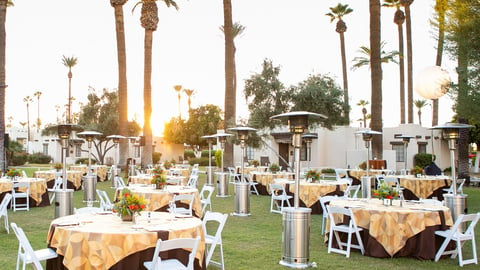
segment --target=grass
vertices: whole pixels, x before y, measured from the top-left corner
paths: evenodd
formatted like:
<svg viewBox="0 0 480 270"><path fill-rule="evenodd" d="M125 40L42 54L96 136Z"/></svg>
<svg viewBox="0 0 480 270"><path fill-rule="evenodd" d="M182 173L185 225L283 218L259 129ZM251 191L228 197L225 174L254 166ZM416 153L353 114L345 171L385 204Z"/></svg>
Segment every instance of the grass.
<svg viewBox="0 0 480 270"><path fill-rule="evenodd" d="M250 211L251 215L247 217L229 216L223 232L224 253L226 269L238 270L245 269L289 269L278 264L282 256L282 215L269 212L270 196L259 196L251 195L250 200ZM432 261L422 261L411 258L387 258L381 259L362 256L358 251L353 251L350 258L337 254L328 254L327 249L320 234L321 224L321 215L311 215L310 250L310 261L315 263L322 269L334 268L343 269L403 269L407 270L416 269L453 269L458 267L458 259L443 259L436 263ZM13 212L9 210L9 220L16 223L23 228L35 249L45 248L47 232L51 221L54 217L54 206L32 208L28 211ZM15 269L18 244L17 240L13 232L7 234L3 228L3 219L0 230L0 269ZM213 210L219 212L232 213L235 209L233 186L230 185L228 191L231 196L226 198L217 198L214 193L212 197ZM468 213L480 212L480 187L465 187L464 191L468 196ZM74 208L84 207L82 191L76 191L74 195ZM96 188L106 190L111 198L113 198L113 191L110 187L111 182L99 182ZM205 181L205 175L200 175L199 186L202 186ZM477 269L479 265L466 265L464 269ZM466 244L465 252L470 259L470 245ZM34 170L26 170L30 176ZM480 239L478 229L475 238ZM211 266L207 269L218 269Z"/></svg>

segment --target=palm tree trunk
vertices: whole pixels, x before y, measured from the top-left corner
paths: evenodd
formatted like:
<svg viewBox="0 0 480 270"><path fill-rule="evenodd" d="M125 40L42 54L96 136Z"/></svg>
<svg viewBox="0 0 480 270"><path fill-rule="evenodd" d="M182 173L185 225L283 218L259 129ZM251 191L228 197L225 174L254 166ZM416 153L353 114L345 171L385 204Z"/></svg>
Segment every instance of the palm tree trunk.
<svg viewBox="0 0 480 270"><path fill-rule="evenodd" d="M408 123L414 123L413 108L413 72L412 49L412 38L411 25L410 2L405 5L406 25L407 47L407 83L408 105Z"/></svg>
<svg viewBox="0 0 480 270"><path fill-rule="evenodd" d="M127 77L126 49L125 38L123 8L123 3L119 5L113 5L115 18L116 28L117 53L118 67L118 95L119 103L118 108L119 130L119 134L125 136L129 136L128 131L128 100ZM119 144L119 160L118 164L126 164L126 157L128 154L128 140L121 140Z"/></svg>
<svg viewBox="0 0 480 270"><path fill-rule="evenodd" d="M0 1L0 136L0 170L1 168L4 172L6 168L5 151L4 143L5 125L5 102L6 76L6 32L5 28L6 16L6 11L7 1Z"/></svg>
<svg viewBox="0 0 480 270"><path fill-rule="evenodd" d="M467 104L466 98L468 98L468 55L467 51L469 47L461 40L457 42L458 51L457 60L458 66L457 70L458 76L458 88L457 107L461 107ZM458 167L457 174L463 177L469 173L468 158L468 143L469 139L468 134L468 129L461 129L459 134L460 136L458 140ZM458 114L458 122L466 125L467 121L464 116Z"/></svg>
<svg viewBox="0 0 480 270"><path fill-rule="evenodd" d="M400 97L400 122L401 124L405 124L405 78L404 69L405 71L404 62L404 48L403 29L402 24L398 24L398 35L399 45L398 43L399 51L399 71L400 87L399 91Z"/></svg>
<svg viewBox="0 0 480 270"><path fill-rule="evenodd" d="M151 95L152 95L151 81L152 65L152 53L153 31L151 30L145 29L144 50L144 118L143 135L145 138L145 146L143 146L142 157L142 165L152 164L152 130L151 125L152 103Z"/></svg>
<svg viewBox="0 0 480 270"><path fill-rule="evenodd" d="M343 79L344 99L344 116L346 120L346 124L349 125L350 121L349 116L349 104L348 85L347 66L346 62L345 43L344 34L343 32L339 33L341 48L342 68Z"/></svg>
<svg viewBox="0 0 480 270"><path fill-rule="evenodd" d="M372 103L371 108L371 121L370 125L372 130L382 132L382 79L381 56L381 14L381 6L379 0L369 0L370 20L370 43L371 53L370 57L371 71L371 99ZM382 135L374 136L372 143L372 158L383 159L383 148Z"/></svg>
<svg viewBox="0 0 480 270"><path fill-rule="evenodd" d="M224 128L235 126L236 118L236 92L234 88L235 81L234 78L234 49L232 25L232 9L231 0L223 0L224 18L224 26L225 48L225 105ZM230 142L225 144L224 159L224 166L233 166L233 146Z"/></svg>
<svg viewBox="0 0 480 270"><path fill-rule="evenodd" d="M445 12L448 4L448 0L436 0L436 9L438 13L438 37L437 44L436 65L441 67L442 62L443 50L444 46L445 22ZM438 120L439 100L435 98L432 102L432 126L438 125Z"/></svg>

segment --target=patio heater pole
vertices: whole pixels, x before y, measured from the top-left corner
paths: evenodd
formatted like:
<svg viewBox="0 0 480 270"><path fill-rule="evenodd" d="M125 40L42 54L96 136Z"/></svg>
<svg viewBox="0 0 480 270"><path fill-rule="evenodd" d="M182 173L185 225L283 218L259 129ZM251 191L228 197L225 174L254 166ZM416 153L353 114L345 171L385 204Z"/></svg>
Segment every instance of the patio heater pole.
<svg viewBox="0 0 480 270"><path fill-rule="evenodd" d="M209 159L208 167L206 171L207 171L207 182L206 184L210 186L213 186L213 176L212 178L213 169L211 163L211 155L212 141L215 136L213 135L205 135L207 136L203 136L200 138L206 139L208 143Z"/></svg>
<svg viewBox="0 0 480 270"><path fill-rule="evenodd" d="M362 134L362 139L364 140L366 149L367 149L367 160L366 162L367 166L366 171L366 176L362 178L361 184L362 196L364 198L368 198L368 200L371 196L371 178L369 174L370 172L370 167L369 163L370 157L370 145L374 135L382 134L381 132L369 130L363 130L365 131L360 131L355 134Z"/></svg>
<svg viewBox="0 0 480 270"><path fill-rule="evenodd" d="M133 156L134 156L132 152L135 141L136 143L137 137L128 137L130 145L129 150L130 161L128 165L129 167L129 175L132 176L134 175L135 171L135 166Z"/></svg>
<svg viewBox="0 0 480 270"><path fill-rule="evenodd" d="M92 207L94 202L96 201L96 187L97 175L92 173L91 164L91 152L93 137L99 135L103 134L98 132L92 131L84 131L77 134L79 136L84 136L87 141L89 151L88 152L88 168L86 176L82 176L83 183L84 197L84 202L86 202L88 207Z"/></svg>
<svg viewBox="0 0 480 270"><path fill-rule="evenodd" d="M311 146L313 139L317 139L318 138L317 134L309 133L302 135L302 137L307 146L307 170L310 170L311 152Z"/></svg>
<svg viewBox="0 0 480 270"><path fill-rule="evenodd" d="M244 166L245 148L245 144L248 137L249 132L254 132L257 130L249 127L237 127L233 128L229 128L228 130L237 132L237 137L240 141L240 144L242 152L241 163L241 167L240 182L234 182L235 190L235 211L232 215L241 216L250 216L250 202L249 198L250 190L250 183L247 181L245 181L244 174Z"/></svg>
<svg viewBox="0 0 480 270"><path fill-rule="evenodd" d="M460 136L460 129L472 128L473 126L465 124L455 123L446 123L444 124L433 127L433 129L442 129L442 138L448 140L448 144L450 152L451 174L451 185L453 185L453 190L452 194L445 194L444 197L446 204L446 206L450 208L454 222L462 214L467 214L467 194L457 194L457 181L455 156L456 142ZM458 230L464 231L465 227L464 226Z"/></svg>
<svg viewBox="0 0 480 270"><path fill-rule="evenodd" d="M273 116L269 119L287 119L290 132L292 135L292 144L294 148L295 160L295 180L294 203L294 207L282 207L283 235L282 239L283 245L282 249L283 253L282 260L278 261L280 265L300 269L307 268L312 266L309 260L310 221L311 217L311 208L299 207L300 161L300 152L302 135L308 128L308 122L309 118L326 118L326 116L319 114L302 111L296 111Z"/></svg>
<svg viewBox="0 0 480 270"><path fill-rule="evenodd" d="M118 164L116 162L118 154L118 146L120 139L126 138L124 136L118 135L110 135L106 137L109 139L112 139L114 144L115 150L114 160L113 164L115 164L111 167L113 167L111 175L112 184L111 185L112 188L117 188L115 181L115 177L118 176L119 172Z"/></svg>
<svg viewBox="0 0 480 270"><path fill-rule="evenodd" d="M215 138L218 138L218 142L220 142L221 152L221 164L216 164L220 166L220 171L216 172L217 178L217 193L216 197L229 197L228 192L228 182L227 175L229 174L224 172L224 149L226 141L228 136L233 136L232 134L226 133L218 133L214 135L211 135Z"/></svg>
<svg viewBox="0 0 480 270"><path fill-rule="evenodd" d="M73 189L67 189L67 182L66 159L66 155L68 147L68 142L71 132L72 128L72 124L62 124L58 126L58 135L61 140L62 148L62 158L63 162L62 167L62 190L55 190L55 218L73 214Z"/></svg>

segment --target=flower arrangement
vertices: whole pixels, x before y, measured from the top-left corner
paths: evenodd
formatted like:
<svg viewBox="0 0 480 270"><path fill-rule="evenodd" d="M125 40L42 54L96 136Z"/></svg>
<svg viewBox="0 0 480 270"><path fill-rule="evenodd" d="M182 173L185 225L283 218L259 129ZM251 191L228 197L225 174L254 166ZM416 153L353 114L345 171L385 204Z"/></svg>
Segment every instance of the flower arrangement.
<svg viewBox="0 0 480 270"><path fill-rule="evenodd" d="M377 197L381 199L392 199L399 196L399 194L396 188L391 186L387 183L381 183L378 189L373 190L373 196Z"/></svg>
<svg viewBox="0 0 480 270"><path fill-rule="evenodd" d="M278 164L274 163L272 163L269 167L270 172L275 173L281 170L280 169L280 168Z"/></svg>
<svg viewBox="0 0 480 270"><path fill-rule="evenodd" d="M361 169L364 170L366 170L367 166L367 162L365 161L361 163L357 166Z"/></svg>
<svg viewBox="0 0 480 270"><path fill-rule="evenodd" d="M14 168L7 170L6 176L12 178L17 177L19 177L23 174L20 172L21 171Z"/></svg>
<svg viewBox="0 0 480 270"><path fill-rule="evenodd" d="M156 166L152 171L152 175L164 174L165 172L160 166Z"/></svg>
<svg viewBox="0 0 480 270"><path fill-rule="evenodd" d="M314 181L318 181L320 177L320 172L316 171L318 170L312 169L307 171L305 177L308 179L312 179Z"/></svg>
<svg viewBox="0 0 480 270"><path fill-rule="evenodd" d="M418 166L416 166L410 170L410 174L415 175L420 174L424 174L424 172L422 168Z"/></svg>
<svg viewBox="0 0 480 270"><path fill-rule="evenodd" d="M63 168L63 167L62 163L54 163L53 166L54 169L59 170Z"/></svg>
<svg viewBox="0 0 480 270"><path fill-rule="evenodd" d="M166 183L166 176L163 174L154 174L152 177L151 183L156 185L156 188L159 189L163 189L165 187Z"/></svg>
<svg viewBox="0 0 480 270"><path fill-rule="evenodd" d="M139 197L132 194L130 190L125 187L122 191L118 201L114 204L113 211L114 212L124 219L124 217L132 217L136 214L141 212L145 207L145 203L143 197Z"/></svg>
<svg viewBox="0 0 480 270"><path fill-rule="evenodd" d="M163 164L163 167L168 170L169 169L172 167L172 163L171 162L167 160L167 162L166 160Z"/></svg>
<svg viewBox="0 0 480 270"><path fill-rule="evenodd" d="M259 161L255 160L251 160L250 163L250 165L255 167L259 166Z"/></svg>

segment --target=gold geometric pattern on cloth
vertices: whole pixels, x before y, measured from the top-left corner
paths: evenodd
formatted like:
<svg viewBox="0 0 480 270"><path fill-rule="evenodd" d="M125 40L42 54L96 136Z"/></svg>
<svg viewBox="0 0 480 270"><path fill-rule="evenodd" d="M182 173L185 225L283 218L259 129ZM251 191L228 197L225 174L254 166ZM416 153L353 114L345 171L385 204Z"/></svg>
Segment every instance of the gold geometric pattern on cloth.
<svg viewBox="0 0 480 270"><path fill-rule="evenodd" d="M445 186L447 181L450 186L451 180L446 177L442 176L436 177L427 176L423 178L419 178L412 176L398 176L400 180L400 185L405 188L411 191L419 198L423 198L423 199L427 198L436 190Z"/></svg>
<svg viewBox="0 0 480 270"><path fill-rule="evenodd" d="M257 182L266 187L268 193L270 194L270 188L269 183L274 183L274 179L279 179L277 178L286 179L293 179L294 177L294 173L283 172L275 173L276 174L270 173L254 171L253 171L249 174L251 174L251 179L253 180L254 178L255 182Z"/></svg>
<svg viewBox="0 0 480 270"><path fill-rule="evenodd" d="M381 200L377 199L372 199L368 200L335 200L329 203L333 206L351 207L357 226L368 230L370 235L378 241L384 248L389 255L392 256L404 247L408 239L423 231L428 227L442 224L439 211L443 211L445 218L445 225L449 226L453 226L453 220L449 208L430 204L410 203L404 202L403 208L399 206L400 200L393 200L393 206L384 206ZM329 225L327 222L327 229Z"/></svg>
<svg viewBox="0 0 480 270"><path fill-rule="evenodd" d="M150 175L138 175L136 176L129 176L129 183L136 184L145 184L149 185L151 184L152 176ZM189 179L183 176L166 176L167 178L167 180L172 179L179 179L183 186L187 185L188 180Z"/></svg>
<svg viewBox="0 0 480 270"><path fill-rule="evenodd" d="M63 264L70 270L91 269L108 269L129 255L155 246L158 238L157 231L168 231L169 239L202 237L196 255L199 261L203 261L204 251L204 243L202 221L197 218L174 218L170 213L152 212L149 224L145 214L136 218L138 228L132 228L135 223L131 222L122 222L120 217L114 214L84 214L77 216L65 216L52 221L47 240L52 248L56 248L58 254L64 256ZM80 225L71 225L80 221Z"/></svg>
<svg viewBox="0 0 480 270"><path fill-rule="evenodd" d="M108 179L106 179L108 168L106 165L92 165L92 169L95 173L95 170L98 177L99 177L100 181L104 181ZM84 165L79 165L77 166L70 166L70 170L76 171L80 171L83 173L81 174L86 174L88 170L88 166Z"/></svg>
<svg viewBox="0 0 480 270"><path fill-rule="evenodd" d="M81 186L81 178L83 174L81 171L69 170L67 172L67 180L71 182L72 182L76 189L79 189ZM35 171L33 176L39 178L43 178L47 181L49 181L53 179L55 179L55 171L53 170L49 170L47 171Z"/></svg>
<svg viewBox="0 0 480 270"><path fill-rule="evenodd" d="M46 180L41 178L18 178L17 182L29 182L30 184L30 192L29 196L34 200L36 201L36 205L38 206L42 201L42 197L47 191L47 189ZM0 193L12 191L13 184L11 179L4 178L0 178ZM26 188L22 187L18 189L22 192L26 192Z"/></svg>
<svg viewBox="0 0 480 270"><path fill-rule="evenodd" d="M200 195L198 189L194 188L190 188L177 186L167 186L167 190L159 190L155 189L150 186L146 187L137 187L132 186L128 187L134 196L142 197L146 200L145 211L154 211L168 205L173 198L175 193L184 194L194 194L194 201L192 207L193 212L200 217L203 215L202 211L202 207L200 199ZM120 188L116 190L114 197L114 201L116 201L122 189Z"/></svg>
<svg viewBox="0 0 480 270"><path fill-rule="evenodd" d="M348 172L350 176L355 178L361 180L361 177L366 176L368 171L359 169L355 169L353 170L348 170ZM385 170L371 169L369 171L369 175L372 176L373 176L377 174L384 174L385 172Z"/></svg>
<svg viewBox="0 0 480 270"><path fill-rule="evenodd" d="M339 188L340 191L345 191L347 186L346 184L341 184L335 183L338 181L321 181L318 183L309 183L304 181L300 181L299 186L300 195L299 193L299 199L304 202L307 207L310 207L319 201L319 196L323 196L329 193L334 192ZM294 194L295 188L295 184L289 184L289 191Z"/></svg>

